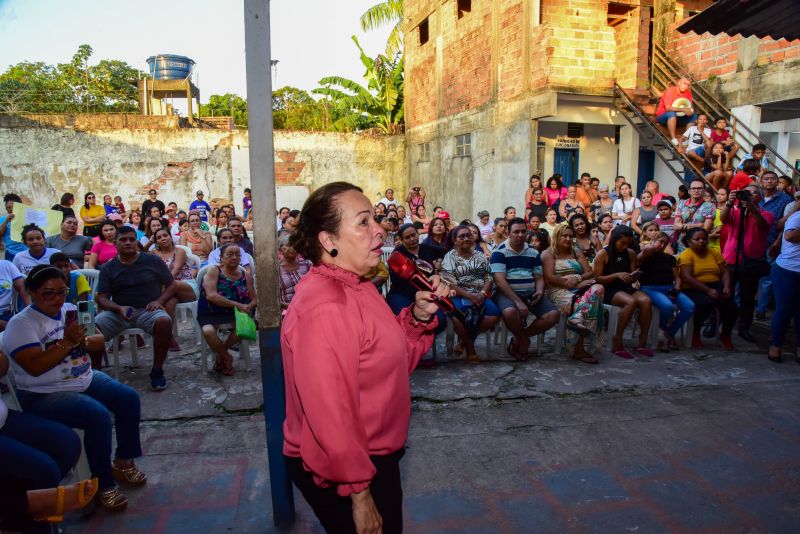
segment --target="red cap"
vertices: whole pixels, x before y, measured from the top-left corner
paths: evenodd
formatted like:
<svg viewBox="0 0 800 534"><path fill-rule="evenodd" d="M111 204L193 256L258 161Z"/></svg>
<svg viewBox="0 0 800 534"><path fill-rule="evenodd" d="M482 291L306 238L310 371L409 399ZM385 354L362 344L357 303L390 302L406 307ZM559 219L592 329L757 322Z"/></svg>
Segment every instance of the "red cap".
<svg viewBox="0 0 800 534"><path fill-rule="evenodd" d="M446 211L441 211L438 216L439 218L444 219L450 219L450 216L448 212Z"/></svg>

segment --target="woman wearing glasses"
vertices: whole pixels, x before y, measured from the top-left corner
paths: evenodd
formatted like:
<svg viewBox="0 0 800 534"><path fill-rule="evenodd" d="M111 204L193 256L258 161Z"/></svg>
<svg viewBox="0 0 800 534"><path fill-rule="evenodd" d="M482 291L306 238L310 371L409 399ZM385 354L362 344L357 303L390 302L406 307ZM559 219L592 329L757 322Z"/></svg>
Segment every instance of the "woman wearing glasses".
<svg viewBox="0 0 800 534"><path fill-rule="evenodd" d="M134 459L141 456L139 428L140 416L140 400L135 390L114 380L102 372L92 369L89 352L102 351L105 342L102 334L87 335L86 328L77 322L76 306L64 302L69 288L64 272L52 266L39 265L33 268L24 283L33 303L9 321L3 340L3 351L10 356L20 404L25 412L84 430L84 444L92 476L99 479L98 503L109 511L123 511L127 506L128 499L118 490L117 481L132 486L143 486L148 478L135 467ZM116 449L112 462L112 422L116 432Z"/></svg>
<svg viewBox="0 0 800 534"><path fill-rule="evenodd" d="M83 235L92 237L96 237L100 235L101 224L106 220L106 211L104 207L96 204L96 195L92 192L87 192L84 197L85 201L79 212L81 218L84 224Z"/></svg>

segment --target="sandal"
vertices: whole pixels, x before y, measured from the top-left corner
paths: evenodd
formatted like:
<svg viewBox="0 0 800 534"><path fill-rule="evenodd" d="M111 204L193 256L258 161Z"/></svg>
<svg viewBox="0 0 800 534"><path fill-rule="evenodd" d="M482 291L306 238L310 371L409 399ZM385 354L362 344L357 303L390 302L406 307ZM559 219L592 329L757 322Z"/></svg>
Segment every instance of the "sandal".
<svg viewBox="0 0 800 534"><path fill-rule="evenodd" d="M81 509L91 502L97 493L99 485L98 477L90 480L83 480L77 484L77 510ZM56 502L55 511L53 515L40 518L35 518L35 521L43 522L58 523L62 522L64 513L66 491L64 486L58 486L56 489ZM88 496L85 495L85 487L91 483L93 488L91 494Z"/></svg>
<svg viewBox="0 0 800 534"><path fill-rule="evenodd" d="M650 348L646 347L642 346L644 347L638 347L634 349L634 351L640 354L648 357L652 357L654 356L654 352Z"/></svg>
<svg viewBox="0 0 800 534"><path fill-rule="evenodd" d="M657 346L657 350L663 352L669 352L670 348L667 342L663 340L659 340Z"/></svg>
<svg viewBox="0 0 800 534"><path fill-rule="evenodd" d="M566 323L566 328L579 334L587 336L591 336L594 332L587 327L586 327L581 320L569 319Z"/></svg>
<svg viewBox="0 0 800 534"><path fill-rule="evenodd" d="M127 508L128 500L126 496L119 491L119 487L116 486L99 492L96 497L98 504L107 510L113 512L122 512Z"/></svg>
<svg viewBox="0 0 800 534"><path fill-rule="evenodd" d="M768 351L768 359L774 363L781 363L783 360L782 355L780 350L779 350L777 355L769 354L769 348Z"/></svg>
<svg viewBox="0 0 800 534"><path fill-rule="evenodd" d="M579 362L589 364L598 364L599 360L593 356L589 354L585 354L583 355L578 355L572 356L572 360L573 359Z"/></svg>
<svg viewBox="0 0 800 534"><path fill-rule="evenodd" d="M145 485L147 481L147 476L142 472L132 463L129 467L121 468L115 467L112 462L112 474L117 481L131 486L137 487Z"/></svg>
<svg viewBox="0 0 800 534"><path fill-rule="evenodd" d="M527 355L521 355L516 349L516 343L513 338L509 343L507 350L508 354L514 358L519 361L527 361Z"/></svg>
<svg viewBox="0 0 800 534"><path fill-rule="evenodd" d="M463 343L459 342L457 343L456 343L453 349L454 354L457 355L461 355L464 351Z"/></svg>
<svg viewBox="0 0 800 534"><path fill-rule="evenodd" d="M470 363L476 364L480 362L480 359L477 353L472 353L474 354L467 354L467 361Z"/></svg>
<svg viewBox="0 0 800 534"><path fill-rule="evenodd" d="M633 359L633 356L628 351L623 348L618 348L616 349L612 349L612 354L613 354L624 359Z"/></svg>

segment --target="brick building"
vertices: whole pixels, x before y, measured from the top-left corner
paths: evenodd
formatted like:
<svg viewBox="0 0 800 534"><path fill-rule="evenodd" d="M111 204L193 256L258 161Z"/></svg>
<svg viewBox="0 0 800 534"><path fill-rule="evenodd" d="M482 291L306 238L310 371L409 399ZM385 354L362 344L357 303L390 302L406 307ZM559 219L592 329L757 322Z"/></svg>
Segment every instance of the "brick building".
<svg viewBox="0 0 800 534"><path fill-rule="evenodd" d="M710 5L709 0L405 0L406 102L407 167L409 184L425 185L431 202L443 203L459 217L473 217L482 207L497 215L508 204L521 210L530 174L539 168L545 178L557 171L572 181L585 171L609 184L620 174L636 185L654 177L662 182L662 190L676 191L679 181L657 162L647 146L641 146L638 132L616 111L612 98L614 83L633 92L648 93L652 42L656 41L692 65L702 61L702 73L689 69L695 77L719 88L720 80L751 77L737 60L733 65L715 60L717 51L681 39L704 40L708 36L684 36L675 32L678 22ZM758 67L763 54L783 54L781 68L788 72L797 42L772 44L756 39L757 57L744 68ZM729 104L738 106L757 130L761 120L753 105L758 100L753 93Z"/></svg>

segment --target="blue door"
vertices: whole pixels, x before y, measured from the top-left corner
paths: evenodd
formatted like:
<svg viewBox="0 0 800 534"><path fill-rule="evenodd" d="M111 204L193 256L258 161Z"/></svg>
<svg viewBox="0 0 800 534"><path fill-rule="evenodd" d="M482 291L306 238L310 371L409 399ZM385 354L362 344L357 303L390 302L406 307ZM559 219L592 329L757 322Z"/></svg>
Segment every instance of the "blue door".
<svg viewBox="0 0 800 534"><path fill-rule="evenodd" d="M575 184L578 177L578 149L554 149L554 173L561 174L563 177L562 181L564 186Z"/></svg>
<svg viewBox="0 0 800 534"><path fill-rule="evenodd" d="M652 150L644 148L640 148L639 153L637 179L637 187L636 196L639 197L644 189L647 181L654 180L655 154Z"/></svg>

